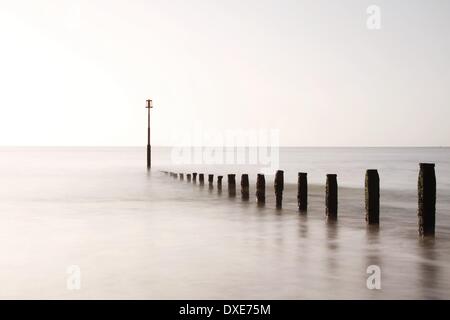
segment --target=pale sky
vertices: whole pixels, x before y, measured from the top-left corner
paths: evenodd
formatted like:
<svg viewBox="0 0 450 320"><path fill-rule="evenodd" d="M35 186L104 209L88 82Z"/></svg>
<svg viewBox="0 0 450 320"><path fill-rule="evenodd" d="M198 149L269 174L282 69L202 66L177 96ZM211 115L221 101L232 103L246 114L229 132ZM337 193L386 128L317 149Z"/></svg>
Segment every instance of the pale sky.
<svg viewBox="0 0 450 320"><path fill-rule="evenodd" d="M206 130L253 129L280 129L280 145L301 146L450 146L450 0L416 1L312 0L308 1L224 0L219 1L127 0L0 0L0 146L78 145L83 146L137 146L146 144L146 98L153 98L155 107L152 111L152 145L172 145L174 131L189 134L198 124ZM368 5L378 5L381 10L381 30L369 30L366 25Z"/></svg>

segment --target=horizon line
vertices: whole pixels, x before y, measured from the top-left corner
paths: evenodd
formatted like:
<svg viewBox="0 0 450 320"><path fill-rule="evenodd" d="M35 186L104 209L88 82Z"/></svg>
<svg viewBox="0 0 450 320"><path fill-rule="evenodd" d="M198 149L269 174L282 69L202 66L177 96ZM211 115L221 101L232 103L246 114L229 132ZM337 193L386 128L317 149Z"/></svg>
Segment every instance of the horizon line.
<svg viewBox="0 0 450 320"><path fill-rule="evenodd" d="M429 146L419 145L383 145L371 146L357 145L353 146L349 145L332 146L322 145L315 146L305 145L281 145L274 148L344 148L449 148L450 145L433 145ZM146 145L0 145L0 148L146 148ZM186 145L179 146L163 145L152 145L152 147L159 148L199 148L197 147L206 148L238 148L261 147L274 147L269 145L263 145L231 146Z"/></svg>

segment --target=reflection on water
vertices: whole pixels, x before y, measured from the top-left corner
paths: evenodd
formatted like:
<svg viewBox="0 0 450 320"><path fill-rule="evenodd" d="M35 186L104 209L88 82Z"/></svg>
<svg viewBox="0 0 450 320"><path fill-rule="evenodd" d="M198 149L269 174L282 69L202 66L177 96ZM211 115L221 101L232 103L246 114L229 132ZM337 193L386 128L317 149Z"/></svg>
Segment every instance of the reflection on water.
<svg viewBox="0 0 450 320"><path fill-rule="evenodd" d="M439 275L440 269L436 262L438 262L437 255L435 251L435 239L429 238L419 239L419 250L418 254L424 258L421 261L419 266L420 272L420 286L423 290L423 299L437 299L442 298L439 294L439 279L440 279Z"/></svg>
<svg viewBox="0 0 450 320"><path fill-rule="evenodd" d="M409 299L450 298L450 237L449 198L442 189L438 201L437 239L419 239L417 233L416 193L399 190L382 192L381 223L379 228L365 226L363 193L360 189L339 188L339 221L325 221L324 186L310 186L308 213L298 213L296 185L285 185L282 210L276 210L272 184L267 185L265 206L257 206L255 196L255 181L250 179L250 199L244 202L235 194L229 195L225 181L223 195L217 185L207 188L186 180L173 179L156 171L148 172L141 166L146 150L124 149L35 149L3 150L0 159L0 250L5 258L0 265L0 298L154 298L193 299L260 298L307 299L311 298L340 299L364 298L383 299L402 298ZM66 290L66 268L78 264L82 273L82 288L79 292ZM369 265L381 266L382 287L380 291L366 289L367 269Z"/></svg>
<svg viewBox="0 0 450 320"><path fill-rule="evenodd" d="M299 234L300 238L308 239L308 230L307 219L307 215L305 214L300 214L299 217Z"/></svg>
<svg viewBox="0 0 450 320"><path fill-rule="evenodd" d="M326 240L326 245L329 252L327 255L327 263L328 273L331 274L336 273L336 270L339 270L339 249L338 236L339 228L336 220L332 219L327 219L326 226L326 231L327 235Z"/></svg>
<svg viewBox="0 0 450 320"><path fill-rule="evenodd" d="M366 257L366 266L374 265L382 267L382 252L380 252L379 230L379 226L375 225L367 225L366 230L366 240L368 251Z"/></svg>

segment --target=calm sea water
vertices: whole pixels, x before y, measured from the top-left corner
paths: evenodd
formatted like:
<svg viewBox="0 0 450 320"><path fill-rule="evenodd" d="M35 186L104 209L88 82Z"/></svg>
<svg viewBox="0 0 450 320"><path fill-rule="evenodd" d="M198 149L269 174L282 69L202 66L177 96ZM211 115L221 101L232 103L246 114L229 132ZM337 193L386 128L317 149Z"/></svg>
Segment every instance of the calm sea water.
<svg viewBox="0 0 450 320"><path fill-rule="evenodd" d="M222 299L237 298L307 299L314 298L335 299L450 298L450 148L281 148L279 167L285 170L286 190L283 210L274 210L271 177L267 178L268 204L262 208L256 207L253 196L249 202L227 197L225 180L223 193L166 177L158 170L171 170L179 172L230 173L250 172L253 184L258 167L243 165L175 165L171 160L171 148L153 148L154 169L149 173L145 168L145 148L0 148L0 250L2 254L0 266L0 298L53 298ZM436 162L438 194L436 239L420 240L417 234L417 186L418 162ZM381 180L381 227L377 230L367 228L364 221L364 173L367 168L378 168ZM339 186L339 220L334 225L324 220L324 185L326 173L337 173ZM297 213L295 184L297 171L306 171L310 182L309 211L305 216ZM368 265L378 265L381 269L381 290L369 290L366 285ZM77 265L81 271L81 290L67 290L68 266Z"/></svg>

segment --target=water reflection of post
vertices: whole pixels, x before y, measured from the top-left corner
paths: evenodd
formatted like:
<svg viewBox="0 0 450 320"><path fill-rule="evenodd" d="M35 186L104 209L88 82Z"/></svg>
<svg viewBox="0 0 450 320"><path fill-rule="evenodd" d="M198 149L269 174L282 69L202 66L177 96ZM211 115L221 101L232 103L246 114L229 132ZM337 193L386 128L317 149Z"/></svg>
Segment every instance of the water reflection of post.
<svg viewBox="0 0 450 320"><path fill-rule="evenodd" d="M338 235L338 226L337 221L333 220L327 220L327 245L329 249L334 250L338 248L338 246L335 240L337 239Z"/></svg>
<svg viewBox="0 0 450 320"><path fill-rule="evenodd" d="M307 239L308 237L308 228L307 219L307 215L299 215L299 233L301 238Z"/></svg>
<svg viewBox="0 0 450 320"><path fill-rule="evenodd" d="M364 267L367 273L365 275L367 282L367 278L372 275L371 273L372 268L369 269L370 266L375 266L380 268L381 274L381 281L383 280L382 273L383 272L382 265L382 256L380 250L379 227L378 223L374 225L368 225L366 233L366 246L363 250L363 254L365 254L365 265ZM376 294L378 290L364 290L364 292L369 294L371 293ZM383 288L382 282L381 283L381 288Z"/></svg>
<svg viewBox="0 0 450 320"><path fill-rule="evenodd" d="M338 259L337 254L339 247L338 242L338 225L336 220L331 219L326 221L327 227L327 247L330 252L327 255L328 259L327 266L329 270L329 274L338 274L338 264L337 266Z"/></svg>
<svg viewBox="0 0 450 320"><path fill-rule="evenodd" d="M443 297L439 295L438 291L439 283L439 275L440 271L439 267L436 263L437 258L436 260L435 242L434 238L426 238L419 242L419 256L423 259L420 259L419 267L420 271L420 281L423 297L425 299L442 299Z"/></svg>

